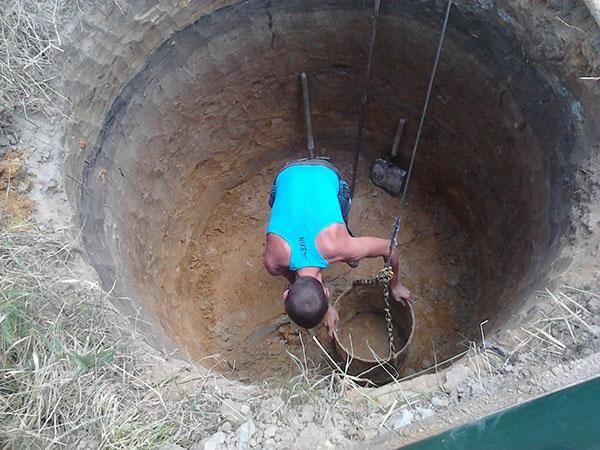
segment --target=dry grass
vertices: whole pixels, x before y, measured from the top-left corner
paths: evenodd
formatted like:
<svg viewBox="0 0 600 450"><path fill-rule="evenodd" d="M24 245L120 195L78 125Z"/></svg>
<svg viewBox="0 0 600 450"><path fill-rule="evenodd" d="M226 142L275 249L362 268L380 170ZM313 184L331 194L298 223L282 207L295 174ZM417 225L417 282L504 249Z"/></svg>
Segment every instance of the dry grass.
<svg viewBox="0 0 600 450"><path fill-rule="evenodd" d="M58 101L61 97L56 88L58 71L55 61L56 55L61 52L61 40L59 35L57 13L63 3L59 0L0 0L0 118L4 118L0 124L0 130L7 127L7 113L21 113L26 116L35 112L41 112L51 117L59 110Z"/></svg>
<svg viewBox="0 0 600 450"><path fill-rule="evenodd" d="M243 387L231 384L219 376L194 372L173 374L157 352L135 341L140 339L128 320L109 306L106 292L80 275L77 268L83 264L72 242L62 233L48 233L37 229L35 224L25 223L0 231L0 443L3 448L103 448L108 449L153 448L170 442L188 446L214 434L225 419L221 410L224 401L230 399L251 405L258 423L273 415L284 421L298 409L309 403L315 409L315 422L322 423L334 415L348 417L348 422L357 421L359 413L345 395L348 389L358 388L351 379L336 371L324 373L302 355L291 357L298 367L297 376L284 380L280 389ZM262 411L263 402L273 398L283 400L277 411Z"/></svg>
<svg viewBox="0 0 600 450"><path fill-rule="evenodd" d="M550 307L539 312L539 318L532 323L520 328L524 335L514 335L515 347L505 360L504 365L509 363L513 355L526 349L543 357L548 355L563 356L568 352L578 348L588 338L585 336L594 336L598 333L591 323L593 319L592 315L581 302L573 299L569 290L579 294L583 298L598 295L588 291L563 286L564 291L556 293L547 289L541 295L550 301Z"/></svg>
<svg viewBox="0 0 600 450"><path fill-rule="evenodd" d="M502 359L490 359L487 351L472 342L464 352L421 372L402 378L392 374L393 380L383 394L393 399L384 406L376 391L370 391L360 386L361 377L347 375L349 363L329 361L334 370L324 370L307 358L305 353L289 356L297 368L297 375L284 381L279 390L251 388L236 389L218 376L161 372L166 365L149 347L135 342L139 337L131 328L130 322L108 306L107 295L97 285L81 278L75 268L82 264L71 242L61 233L48 234L28 223L0 232L0 442L4 448L153 448L170 442L188 446L215 432L224 420L221 409L224 400L230 399L253 406L257 423L276 417L281 427L305 405L311 405L315 412L315 423L353 424L363 429L387 426L398 409L409 408L432 391L408 391L402 382L424 373L433 373L459 359L469 362L483 388L487 377L507 363ZM567 293L551 296L556 308L530 327L520 347L534 349L541 354L559 352L580 339L583 330L590 330L586 306ZM273 396L282 401L276 408L267 410L261 407ZM482 341L487 340L481 323ZM314 337L313 343L325 351Z"/></svg>
<svg viewBox="0 0 600 450"><path fill-rule="evenodd" d="M192 392L183 390L176 377L158 373L148 362L147 348L134 345L129 323L106 306L105 293L94 284L80 279L72 270L77 259L69 242L61 235L49 236L28 225L0 233L0 441L5 448L74 448L78 445L88 448L151 448L166 442L175 442L188 445L215 431L220 418L218 412L224 395L207 376L194 380Z"/></svg>
<svg viewBox="0 0 600 450"><path fill-rule="evenodd" d="M48 234L27 223L0 232L0 443L3 448L91 448L96 449L153 448L169 442L189 446L215 433L225 419L221 409L224 401L231 399L251 406L258 424L276 416L280 426L307 404L315 409L315 423L324 423L334 417L347 423L359 423L361 412L345 394L359 388L352 378L338 371L323 371L302 355L290 356L298 367L297 375L284 381L279 389L238 386L217 375L194 373L169 373L159 354L148 347L135 342L139 338L128 321L109 306L106 293L96 285L78 275L77 268L81 263L73 244L60 233ZM274 411L263 408L273 398L282 401Z"/></svg>
<svg viewBox="0 0 600 450"><path fill-rule="evenodd" d="M313 362L306 359L305 352L301 355L290 355L298 370L298 374L286 383L281 396L286 402L282 409L299 402L308 402L316 408L322 420L326 420L333 412L344 415L352 421L352 416L364 414L358 407L357 399L361 399L363 404L367 405L369 409L381 415L382 419L379 426L383 426L392 413L404 407L412 408L413 404L426 397L432 392L428 389L422 392L407 392L402 383L416 378L421 375L435 373L462 358L480 354L473 342L469 349L443 361L438 362L430 368L405 376L401 376L396 372L392 373L389 366L382 361L374 367L386 370L390 380L381 392L370 389L376 387L368 378L371 368L355 376L348 373L352 360L350 355L346 361L336 362L314 335L311 338L323 354L324 358L328 363L328 370L324 370ZM378 396L392 396L396 398L392 406L383 407ZM357 416L352 422L357 423L361 421ZM378 355L372 350L374 359Z"/></svg>
<svg viewBox="0 0 600 450"><path fill-rule="evenodd" d="M303 333L299 333L302 351L301 355L295 355L289 352L288 353L297 370L297 375L293 376L282 385L279 395L283 402L280 407L281 412L285 412L292 408L305 404L309 404L314 407L318 418L323 421L330 417L332 411L346 405L345 389L349 386L356 386L351 377L338 370L324 369L323 365L307 359L303 337ZM328 353L320 346L326 355L330 357ZM312 337L317 342L316 337Z"/></svg>

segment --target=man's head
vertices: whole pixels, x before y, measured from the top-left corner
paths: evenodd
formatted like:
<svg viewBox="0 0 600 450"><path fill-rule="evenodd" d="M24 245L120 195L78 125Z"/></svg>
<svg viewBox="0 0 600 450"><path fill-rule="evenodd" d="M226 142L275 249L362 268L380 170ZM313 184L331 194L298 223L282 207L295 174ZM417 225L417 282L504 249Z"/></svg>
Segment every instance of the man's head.
<svg viewBox="0 0 600 450"><path fill-rule="evenodd" d="M290 318L298 325L304 328L309 329L314 327L322 321L328 309L328 294L319 280L310 276L298 276L285 296L285 309Z"/></svg>

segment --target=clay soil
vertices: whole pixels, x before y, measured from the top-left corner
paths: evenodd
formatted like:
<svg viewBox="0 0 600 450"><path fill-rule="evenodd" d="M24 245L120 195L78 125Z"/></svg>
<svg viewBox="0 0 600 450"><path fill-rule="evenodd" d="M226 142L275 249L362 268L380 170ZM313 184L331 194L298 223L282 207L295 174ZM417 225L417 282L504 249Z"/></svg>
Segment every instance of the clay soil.
<svg viewBox="0 0 600 450"><path fill-rule="evenodd" d="M352 317L346 324L342 323L340 327L339 342L346 348L351 350L352 355L364 359L371 360L375 358L381 360L389 359L390 351L389 339L387 331L385 318L383 314L372 312L365 312ZM401 348L405 344L406 340L401 340L399 334L395 332L394 337L396 348Z"/></svg>
<svg viewBox="0 0 600 450"><path fill-rule="evenodd" d="M17 150L13 150L0 155L0 218L3 222L15 224L25 222L29 217L33 208L33 201L27 196L24 193L28 190L31 183L28 177L24 174L23 165L22 152Z"/></svg>
<svg viewBox="0 0 600 450"><path fill-rule="evenodd" d="M252 175L223 195L220 203L211 215L190 265L189 280L199 296L194 315L198 317L199 328L195 331L203 348L190 351L192 357L198 360L213 354L219 361L215 369L244 380L261 380L288 376L295 369L288 352L318 364L325 360L324 355L308 334L289 322L285 314L281 295L287 283L282 277L270 277L263 267L264 233L269 213L267 198L274 177L285 161L281 161ZM477 264L474 250L460 224L436 194L416 181L412 187L399 238L400 276L415 297L416 328L411 351L404 373L410 373L463 351L471 307L477 296L475 285ZM389 236L399 199L391 196L373 185L368 179L369 163L363 161L350 218L351 227L356 235ZM333 265L325 271L324 279L334 299L350 286L353 280L374 275L382 266L381 259L364 260L356 270L342 263ZM345 176L349 176L351 165L349 155L333 153L332 160ZM334 354L332 344L321 325L313 333L330 353Z"/></svg>

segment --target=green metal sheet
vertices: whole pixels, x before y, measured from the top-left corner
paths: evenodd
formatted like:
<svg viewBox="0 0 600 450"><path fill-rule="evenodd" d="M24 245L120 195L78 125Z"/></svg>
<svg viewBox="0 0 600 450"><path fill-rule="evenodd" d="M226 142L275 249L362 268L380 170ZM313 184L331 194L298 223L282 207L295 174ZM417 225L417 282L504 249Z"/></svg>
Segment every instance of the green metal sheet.
<svg viewBox="0 0 600 450"><path fill-rule="evenodd" d="M507 409L402 448L406 450L442 450L446 449L475 450L587 450L600 449L600 376L590 380Z"/></svg>

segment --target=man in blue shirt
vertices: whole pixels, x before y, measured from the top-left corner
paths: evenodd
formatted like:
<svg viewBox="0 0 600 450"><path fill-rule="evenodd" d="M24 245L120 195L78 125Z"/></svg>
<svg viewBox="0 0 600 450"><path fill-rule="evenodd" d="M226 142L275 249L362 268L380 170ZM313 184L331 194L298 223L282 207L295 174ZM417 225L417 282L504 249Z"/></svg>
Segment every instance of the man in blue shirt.
<svg viewBox="0 0 600 450"><path fill-rule="evenodd" d="M272 210L266 233L265 268L272 275L286 277L290 283L283 294L286 312L295 323L305 328L311 328L323 322L331 336L336 328L339 320L337 312L329 303L329 290L322 285L322 270L335 262L353 263L365 258L388 256L390 240L371 237L353 237L348 231L347 222L350 205L350 195L347 183L342 180L336 168L326 161L318 159L305 159L288 163L277 175L269 201ZM398 280L398 255L394 248L390 262L395 275L390 282L392 296L397 300L409 298L410 292Z"/></svg>

